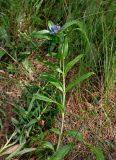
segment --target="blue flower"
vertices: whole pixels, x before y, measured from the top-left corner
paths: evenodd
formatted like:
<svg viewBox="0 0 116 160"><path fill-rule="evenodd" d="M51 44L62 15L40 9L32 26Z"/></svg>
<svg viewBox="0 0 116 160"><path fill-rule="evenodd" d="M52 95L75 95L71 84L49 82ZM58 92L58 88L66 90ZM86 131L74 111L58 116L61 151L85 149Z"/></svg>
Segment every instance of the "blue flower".
<svg viewBox="0 0 116 160"><path fill-rule="evenodd" d="M61 27L58 25L54 25L49 28L50 30L50 34L54 34L58 33Z"/></svg>

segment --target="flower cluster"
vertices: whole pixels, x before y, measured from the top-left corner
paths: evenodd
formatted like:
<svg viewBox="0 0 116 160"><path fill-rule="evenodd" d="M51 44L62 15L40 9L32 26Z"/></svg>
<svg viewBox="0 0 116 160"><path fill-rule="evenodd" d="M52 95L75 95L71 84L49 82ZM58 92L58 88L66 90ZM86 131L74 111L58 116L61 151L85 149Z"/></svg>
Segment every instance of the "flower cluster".
<svg viewBox="0 0 116 160"><path fill-rule="evenodd" d="M61 28L59 25L54 25L50 27L50 34L54 34L58 33Z"/></svg>

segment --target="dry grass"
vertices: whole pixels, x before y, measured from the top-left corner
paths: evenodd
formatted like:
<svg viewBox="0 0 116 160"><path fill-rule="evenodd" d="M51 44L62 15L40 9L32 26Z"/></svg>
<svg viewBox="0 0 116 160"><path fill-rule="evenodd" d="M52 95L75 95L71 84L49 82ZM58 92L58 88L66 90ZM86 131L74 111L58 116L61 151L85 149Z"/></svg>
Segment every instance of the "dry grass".
<svg viewBox="0 0 116 160"><path fill-rule="evenodd" d="M100 142L107 158L109 159L112 157L113 160L116 158L116 152L115 148L116 142L115 138L116 136L116 123L115 110L116 94L115 92L111 92L108 101L108 105L106 105L105 94L104 97L100 97L98 104L96 105L89 103L87 99L84 97L83 101L80 102L80 101L78 97L80 96L76 94L74 95L70 95L68 100L67 107L67 111L65 119L65 130L72 129L74 129L82 133L83 136L86 141L90 144L96 144ZM66 160L75 160L86 159L91 154L87 147L77 142L75 151L72 152L71 157L67 157ZM71 140L67 138L68 137L64 138L64 143L65 143ZM111 148L109 144L113 144Z"/></svg>

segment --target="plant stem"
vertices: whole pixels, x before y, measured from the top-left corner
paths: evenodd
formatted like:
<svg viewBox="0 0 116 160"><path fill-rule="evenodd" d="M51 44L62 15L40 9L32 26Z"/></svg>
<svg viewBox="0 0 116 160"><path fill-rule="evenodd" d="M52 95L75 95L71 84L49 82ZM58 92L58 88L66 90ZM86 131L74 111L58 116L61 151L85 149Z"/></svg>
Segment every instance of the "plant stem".
<svg viewBox="0 0 116 160"><path fill-rule="evenodd" d="M62 98L63 96L62 103L64 110L62 113L62 119L61 126L60 133L58 141L57 150L59 149L61 142L63 132L64 124L64 117L65 113L64 115L65 111L65 105L66 97L65 84L65 77L64 64L64 59L63 57L62 62L63 74L62 72L63 80L63 93Z"/></svg>

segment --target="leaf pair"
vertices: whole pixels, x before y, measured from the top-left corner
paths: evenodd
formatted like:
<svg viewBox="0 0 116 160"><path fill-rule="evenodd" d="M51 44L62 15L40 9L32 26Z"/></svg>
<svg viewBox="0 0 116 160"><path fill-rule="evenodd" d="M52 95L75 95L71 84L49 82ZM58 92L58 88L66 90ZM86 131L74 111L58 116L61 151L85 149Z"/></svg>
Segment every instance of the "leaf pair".
<svg viewBox="0 0 116 160"><path fill-rule="evenodd" d="M66 87L66 92L67 92L77 85L81 82L88 78L95 73L92 72L90 72L85 74L81 76L79 76L79 77L74 79L74 80L70 82L71 83L67 85L69 86ZM85 55L81 54L79 55L65 65L65 71L64 69L65 75L66 77L67 74L78 61L80 61L80 59Z"/></svg>

